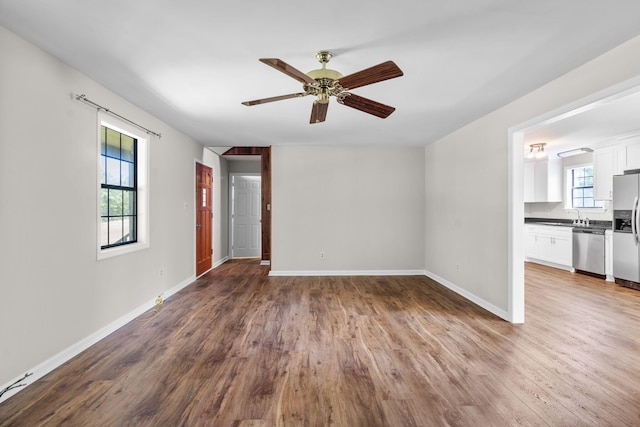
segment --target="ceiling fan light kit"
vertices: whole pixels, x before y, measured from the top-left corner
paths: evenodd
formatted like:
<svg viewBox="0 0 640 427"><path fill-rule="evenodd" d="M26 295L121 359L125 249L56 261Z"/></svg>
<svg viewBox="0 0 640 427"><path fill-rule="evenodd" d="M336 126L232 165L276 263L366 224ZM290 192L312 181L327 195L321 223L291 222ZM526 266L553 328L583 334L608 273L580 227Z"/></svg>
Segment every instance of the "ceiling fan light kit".
<svg viewBox="0 0 640 427"><path fill-rule="evenodd" d="M402 76L404 74L393 61L388 61L346 76L335 70L326 68L326 64L330 61L333 55L330 51L318 51L316 57L321 64L321 68L313 70L307 73L303 73L278 58L260 58L260 61L297 80L303 84L303 92L242 102L242 104L249 106L310 95L317 97L312 106L310 124L325 122L330 96L335 97L338 103L384 119L394 112L395 108L380 103L354 94L348 91L355 88Z"/></svg>

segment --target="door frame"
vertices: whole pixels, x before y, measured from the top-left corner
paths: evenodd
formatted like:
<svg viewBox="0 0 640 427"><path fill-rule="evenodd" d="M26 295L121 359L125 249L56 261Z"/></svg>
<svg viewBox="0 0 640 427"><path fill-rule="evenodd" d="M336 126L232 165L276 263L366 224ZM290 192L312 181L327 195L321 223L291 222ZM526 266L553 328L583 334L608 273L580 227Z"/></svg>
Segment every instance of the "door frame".
<svg viewBox="0 0 640 427"><path fill-rule="evenodd" d="M271 146L265 147L233 147L223 153L222 156L229 155L261 155L261 190L262 204L261 208L262 214L262 222L261 227L262 237L262 251L261 264L266 265L270 265L272 256L271 251L271 235L272 231L271 216L271 198L272 194L271 183Z"/></svg>
<svg viewBox="0 0 640 427"><path fill-rule="evenodd" d="M628 95L640 92L640 75L599 91L525 122L514 126L508 129L508 144L507 148L508 160L508 284L509 297L508 304L509 321L516 323L524 323L525 318L524 259L524 159L524 137L526 132L555 122L590 109L594 109L604 104L624 97Z"/></svg>
<svg viewBox="0 0 640 427"><path fill-rule="evenodd" d="M228 251L230 260L234 258L233 253L233 227L234 223L233 212L233 191L234 193L233 184L233 177L238 176L258 176L262 178L262 173L250 173L234 172L229 174L228 185L229 185L228 196L229 197L228 206L229 210L228 215L229 220L228 223L229 228L228 233L229 238L228 241L229 246ZM262 260L262 245L261 248L260 253L260 257ZM261 201L262 199L262 184L261 186ZM261 224L262 222L262 216L261 218ZM262 239L262 232L261 237ZM261 227L262 230L262 224Z"/></svg>

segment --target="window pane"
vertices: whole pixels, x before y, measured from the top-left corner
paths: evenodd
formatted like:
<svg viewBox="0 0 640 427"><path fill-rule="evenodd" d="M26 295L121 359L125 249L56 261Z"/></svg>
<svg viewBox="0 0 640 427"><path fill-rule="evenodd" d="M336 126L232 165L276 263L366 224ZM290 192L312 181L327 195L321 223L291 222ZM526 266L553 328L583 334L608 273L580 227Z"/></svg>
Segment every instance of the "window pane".
<svg viewBox="0 0 640 427"><path fill-rule="evenodd" d="M135 215L135 199L136 193L133 191L123 191L123 202L122 215Z"/></svg>
<svg viewBox="0 0 640 427"><path fill-rule="evenodd" d="M134 160L134 140L132 137L125 135L121 135L121 158L126 161L133 162Z"/></svg>
<svg viewBox="0 0 640 427"><path fill-rule="evenodd" d="M101 126L100 134L101 144L101 148L100 153L101 155L105 155L106 153L106 128L103 126Z"/></svg>
<svg viewBox="0 0 640 427"><path fill-rule="evenodd" d="M123 232L122 217L116 218L109 218L109 244L113 245L122 241L122 230Z"/></svg>
<svg viewBox="0 0 640 427"><path fill-rule="evenodd" d="M101 246L105 246L109 244L108 237L108 219L106 218L102 218L100 228L101 226L101 235L100 242Z"/></svg>
<svg viewBox="0 0 640 427"><path fill-rule="evenodd" d="M583 193L585 198L593 198L593 188L591 187L589 188L584 188Z"/></svg>
<svg viewBox="0 0 640 427"><path fill-rule="evenodd" d="M114 130L108 128L106 129L107 147L107 155L113 157L120 158L120 133Z"/></svg>
<svg viewBox="0 0 640 427"><path fill-rule="evenodd" d="M119 190L109 189L109 216L117 216L122 215L122 205L123 191Z"/></svg>
<svg viewBox="0 0 640 427"><path fill-rule="evenodd" d="M585 198L583 204L584 207L594 207L594 202L592 198Z"/></svg>
<svg viewBox="0 0 640 427"><path fill-rule="evenodd" d="M584 197L584 190L580 188L574 188L573 191L573 198L580 198Z"/></svg>
<svg viewBox="0 0 640 427"><path fill-rule="evenodd" d="M585 177L585 186L593 186L593 177L591 176L587 177Z"/></svg>
<svg viewBox="0 0 640 427"><path fill-rule="evenodd" d="M574 198L573 201L573 207L574 207L578 208L583 207L582 202L583 199L579 198Z"/></svg>
<svg viewBox="0 0 640 427"><path fill-rule="evenodd" d="M101 189L101 216L108 216L108 203L109 199L108 198L108 194L109 190L105 188Z"/></svg>
<svg viewBox="0 0 640 427"><path fill-rule="evenodd" d="M134 164L132 163L122 161L121 164L121 186L125 187L129 187L134 188Z"/></svg>
<svg viewBox="0 0 640 427"><path fill-rule="evenodd" d="M135 223L135 216L123 217L123 235L122 242L131 242L136 240Z"/></svg>
<svg viewBox="0 0 640 427"><path fill-rule="evenodd" d="M121 181L120 182L121 177L120 170L121 169L119 160L111 158L107 158L107 184L112 185L120 185Z"/></svg>
<svg viewBox="0 0 640 427"><path fill-rule="evenodd" d="M101 175L100 181L101 185L106 183L106 159L108 159L104 156L100 156L100 177Z"/></svg>

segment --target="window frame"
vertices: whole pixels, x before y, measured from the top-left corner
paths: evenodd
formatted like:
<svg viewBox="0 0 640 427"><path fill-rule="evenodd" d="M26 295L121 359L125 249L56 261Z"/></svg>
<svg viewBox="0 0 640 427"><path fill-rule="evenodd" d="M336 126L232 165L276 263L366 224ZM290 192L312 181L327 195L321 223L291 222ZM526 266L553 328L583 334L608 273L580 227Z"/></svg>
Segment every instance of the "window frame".
<svg viewBox="0 0 640 427"><path fill-rule="evenodd" d="M598 212L602 212L606 209L603 201L594 199L594 203L601 203L603 206L587 207L573 207L573 170L589 167L593 168L593 162L589 163L576 164L564 167L565 171L564 177L565 181L565 211L572 211L577 209L581 211ZM593 189L593 185L590 187ZM582 187L587 189L588 187Z"/></svg>
<svg viewBox="0 0 640 427"><path fill-rule="evenodd" d="M96 225L96 237L97 259L101 260L149 248L149 217L148 213L149 199L149 178L148 174L149 148L149 135L135 127L106 113L99 112L96 132L97 138L96 163L97 167L96 176ZM136 169L136 210L137 220L136 225L137 241L104 248L101 245L101 223L102 219L101 210L102 177L101 172L101 126L112 129L137 140Z"/></svg>

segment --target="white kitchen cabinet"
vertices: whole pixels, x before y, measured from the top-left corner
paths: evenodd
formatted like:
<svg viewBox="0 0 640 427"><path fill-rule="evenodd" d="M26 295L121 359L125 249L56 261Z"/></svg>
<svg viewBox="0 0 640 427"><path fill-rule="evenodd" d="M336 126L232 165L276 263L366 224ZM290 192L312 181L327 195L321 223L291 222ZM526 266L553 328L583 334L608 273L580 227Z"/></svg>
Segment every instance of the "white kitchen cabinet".
<svg viewBox="0 0 640 427"><path fill-rule="evenodd" d="M523 194L524 198L524 202L533 202L535 198L535 193L534 189L535 183L535 166L534 162L524 162L524 192Z"/></svg>
<svg viewBox="0 0 640 427"><path fill-rule="evenodd" d="M614 147L606 147L594 150L593 159L594 187L593 186L595 200L612 200L612 189L614 170Z"/></svg>
<svg viewBox="0 0 640 427"><path fill-rule="evenodd" d="M525 259L529 261L536 262L562 268L568 270L572 270L573 256L572 227L548 226L541 225L525 224Z"/></svg>
<svg viewBox="0 0 640 427"><path fill-rule="evenodd" d="M551 159L545 159L547 160L529 161L525 162L524 173L524 202L562 202L562 165L561 160Z"/></svg>
<svg viewBox="0 0 640 427"><path fill-rule="evenodd" d="M640 169L640 138L628 139L625 144L626 150L626 163L623 169L626 170L631 170Z"/></svg>
<svg viewBox="0 0 640 427"><path fill-rule="evenodd" d="M627 144L617 144L617 145L596 149L593 156L594 184L594 200L612 200L613 192L613 176L623 174L627 166ZM640 148L640 144L637 146Z"/></svg>

